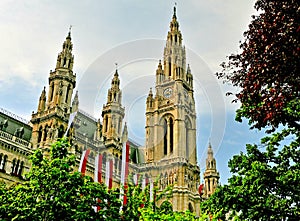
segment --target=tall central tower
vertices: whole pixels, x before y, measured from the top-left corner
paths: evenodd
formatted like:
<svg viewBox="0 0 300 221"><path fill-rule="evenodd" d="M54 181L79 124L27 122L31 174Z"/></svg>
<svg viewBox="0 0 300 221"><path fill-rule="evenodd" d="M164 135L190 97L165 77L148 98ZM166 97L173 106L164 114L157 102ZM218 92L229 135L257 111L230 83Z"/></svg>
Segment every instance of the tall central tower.
<svg viewBox="0 0 300 221"><path fill-rule="evenodd" d="M179 25L176 14L176 9L174 6L174 13L170 25L170 29L167 35L166 45L164 49L163 64L160 60L156 72L156 79L155 94L154 96L151 88L147 98L146 105L146 145L145 158L149 165L154 164L158 166L151 171L151 176L160 176L162 188L167 185L173 184L173 198L170 203L172 204L174 210L184 210L188 209L197 213L196 208L199 208L200 199L197 190L197 186L200 180L200 171L197 165L196 140L196 115L193 88L193 78L190 67L186 63L186 55L185 48L182 44L182 35L179 29Z"/></svg>

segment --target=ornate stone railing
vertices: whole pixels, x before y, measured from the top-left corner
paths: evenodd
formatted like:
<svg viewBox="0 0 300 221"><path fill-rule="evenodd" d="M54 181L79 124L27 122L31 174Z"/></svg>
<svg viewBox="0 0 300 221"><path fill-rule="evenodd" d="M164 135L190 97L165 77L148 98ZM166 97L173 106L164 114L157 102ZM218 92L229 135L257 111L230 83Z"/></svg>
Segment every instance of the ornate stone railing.
<svg viewBox="0 0 300 221"><path fill-rule="evenodd" d="M15 115L17 114L12 113L9 111L2 108L0 108L0 112L12 118L21 122L25 124L29 124L29 121L25 119L20 117L20 116Z"/></svg>
<svg viewBox="0 0 300 221"><path fill-rule="evenodd" d="M23 139L17 137L13 135L3 131L0 131L0 138L2 138L15 144L17 145L15 146L20 146L25 147L30 149L31 147L31 143Z"/></svg>

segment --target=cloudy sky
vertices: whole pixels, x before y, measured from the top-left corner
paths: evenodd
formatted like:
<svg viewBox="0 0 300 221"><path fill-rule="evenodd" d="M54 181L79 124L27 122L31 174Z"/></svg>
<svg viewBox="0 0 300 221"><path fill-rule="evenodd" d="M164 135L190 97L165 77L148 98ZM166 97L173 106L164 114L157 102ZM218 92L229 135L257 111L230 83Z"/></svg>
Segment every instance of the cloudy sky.
<svg viewBox="0 0 300 221"><path fill-rule="evenodd" d="M173 11L174 1L162 1L118 0L106 1L102 0L76 1L43 1L35 0L19 1L1 0L0 8L0 107L10 111L30 121L31 112L36 111L38 99L44 85L48 87L48 79L49 71L54 69L57 56L67 35L70 25L72 25L72 31L73 53L75 57L74 71L77 75L77 88L79 92L80 108L97 118L101 117L101 110L106 98L106 93L117 62L123 93L123 104L126 109L126 119L129 129L129 136L142 145L144 137L144 123L145 99L150 87L154 87L155 71L159 60L162 56L166 37ZM219 70L219 64L224 61L227 55L238 51L239 41L243 39L243 33L250 21L250 16L255 13L253 7L254 1L226 0L189 0L185 1L177 1L177 16L183 36L184 43L187 49L187 61L190 65L194 76L195 97L197 104L197 148L199 165L203 171L208 142L211 142L216 156L218 169L221 175L221 182L225 183L230 174L226 162L234 155L243 150L246 143L258 142L261 134L257 131L249 131L246 122L242 124L234 122L234 115L237 105L230 104L230 98L226 98L224 94L231 89L217 80L214 74Z"/></svg>

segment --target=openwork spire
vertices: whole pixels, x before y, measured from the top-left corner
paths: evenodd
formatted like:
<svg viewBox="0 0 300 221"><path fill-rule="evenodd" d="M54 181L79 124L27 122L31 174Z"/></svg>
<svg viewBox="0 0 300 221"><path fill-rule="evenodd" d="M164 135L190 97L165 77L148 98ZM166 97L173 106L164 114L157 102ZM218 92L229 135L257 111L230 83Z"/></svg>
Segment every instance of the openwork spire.
<svg viewBox="0 0 300 221"><path fill-rule="evenodd" d="M59 54L57 60L56 69L60 68L64 68L72 70L73 68L74 57L72 53L73 45L71 41L71 28L70 28L67 36L66 39L63 44L62 50Z"/></svg>

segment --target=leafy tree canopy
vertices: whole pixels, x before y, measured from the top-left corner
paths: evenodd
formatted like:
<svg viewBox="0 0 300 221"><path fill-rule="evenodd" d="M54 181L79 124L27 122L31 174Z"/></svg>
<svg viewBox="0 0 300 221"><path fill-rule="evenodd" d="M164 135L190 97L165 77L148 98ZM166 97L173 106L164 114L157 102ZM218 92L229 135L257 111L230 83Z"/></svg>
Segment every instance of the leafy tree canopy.
<svg viewBox="0 0 300 221"><path fill-rule="evenodd" d="M108 191L106 186L102 183L96 183L88 176L83 176L78 172L74 172L74 167L76 163L75 155L71 153L70 146L66 139L61 139L53 144L48 156L39 149L35 151L31 158L32 166L23 183L16 183L10 186L6 186L5 183L0 181L0 220L31 220L35 221L46 220L128 220L199 220L195 215L189 212L181 213L168 210L163 206L160 208L155 205L155 202L161 199L170 197L172 188L170 187L156 195L157 188L154 188L155 200L150 200L149 189L149 185L143 190L141 184L137 186L129 183L124 191L127 197L127 205L122 207L122 201L119 189L113 189ZM100 211L94 212L96 206L100 207Z"/></svg>
<svg viewBox="0 0 300 221"><path fill-rule="evenodd" d="M262 139L261 145L247 145L247 153L242 153L233 157L229 162L229 167L233 175L228 181L228 184L218 188L216 192L207 201L203 203L202 208L205 211L220 212L219 217L224 219L226 214L230 214L238 217L242 220L297 220L300 216L300 191L299 187L300 179L300 135L298 131L295 135L295 130L289 129L285 129L280 132L271 135ZM284 139L287 137L291 140L288 144Z"/></svg>
<svg viewBox="0 0 300 221"><path fill-rule="evenodd" d="M299 56L300 46L299 41L300 23L299 14L300 8L299 1L292 0L288 1L262 0L256 0L255 7L260 14L254 16L248 30L244 34L246 40L240 45L241 53L230 55L227 63L222 64L223 69L221 73L217 73L218 77L241 89L236 95L236 101L241 101L241 106L236 113L236 120L241 121L243 117L247 118L252 128L268 128L266 132L271 134L261 139L260 144L247 144L245 153L234 156L228 164L233 176L228 180L228 184L218 188L214 194L202 205L202 210L207 213L213 212L220 218L224 220L230 217L236 220L298 220L300 216L300 192L299 188L300 178L300 93Z"/></svg>
<svg viewBox="0 0 300 221"><path fill-rule="evenodd" d="M236 120L241 121L244 116L249 119L249 123L254 127L260 129L270 125L273 130L280 124L288 125L290 127L300 128L299 121L300 103L300 76L299 72L300 62L299 56L300 46L299 35L300 37L300 5L298 0L281 1L273 0L256 0L255 7L260 14L254 15L248 29L244 34L245 40L240 44L241 52L237 54L233 54L228 57L228 62L222 64L223 70L217 76L227 82L242 89L236 95L235 101L241 101L241 106L237 112Z"/></svg>
<svg viewBox="0 0 300 221"><path fill-rule="evenodd" d="M31 170L26 176L27 181L4 188L3 185L0 191L0 219L9 220L117 220L119 217L119 210L121 203L119 199L119 193L113 190L109 192L104 184L95 183L89 176L83 176L78 172L74 172L74 167L76 162L75 155L70 154L70 147L65 139L62 139L51 146L50 156L45 157L40 149L36 150L31 158L32 164ZM103 209L96 213L94 209L96 205L108 209ZM96 199L102 199L99 203Z"/></svg>

